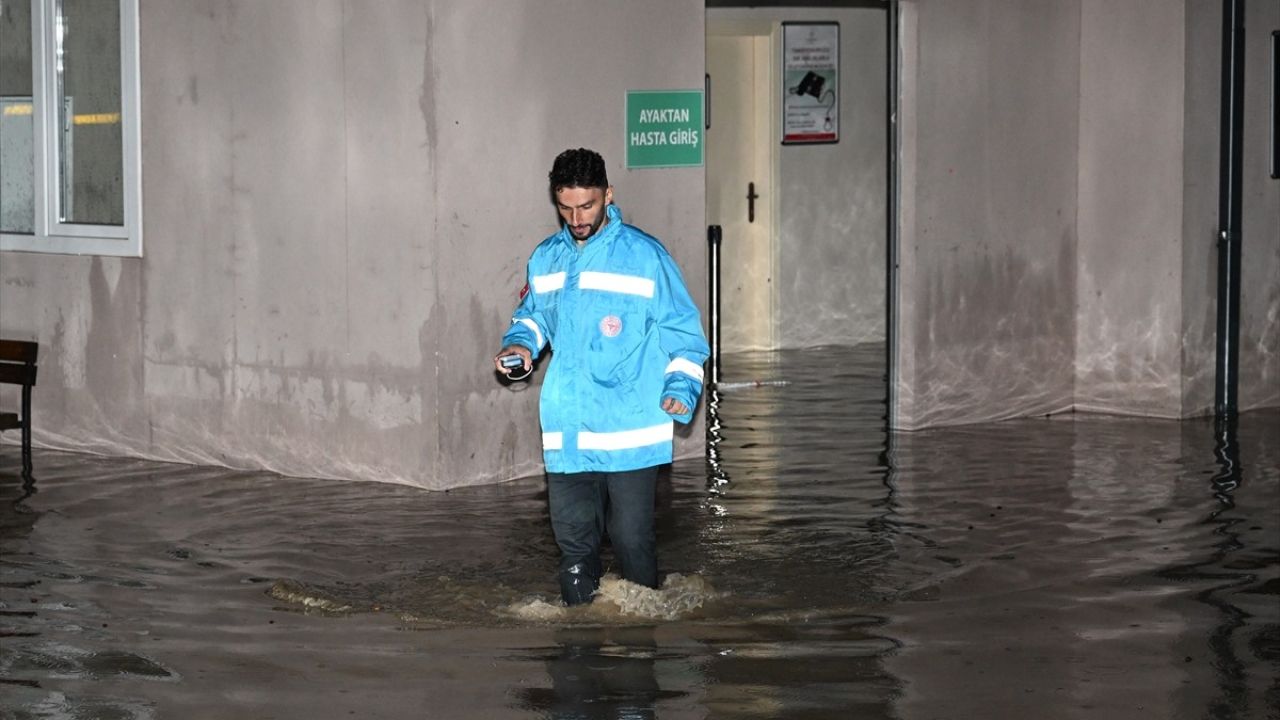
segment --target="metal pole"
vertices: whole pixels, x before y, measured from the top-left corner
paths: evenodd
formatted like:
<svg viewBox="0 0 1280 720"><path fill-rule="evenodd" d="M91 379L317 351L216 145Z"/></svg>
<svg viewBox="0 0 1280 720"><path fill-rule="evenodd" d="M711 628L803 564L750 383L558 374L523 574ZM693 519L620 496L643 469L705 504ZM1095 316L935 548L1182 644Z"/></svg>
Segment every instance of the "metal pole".
<svg viewBox="0 0 1280 720"><path fill-rule="evenodd" d="M722 442L721 425L719 416L720 402L719 386L720 380L720 252L722 236L722 226L713 225L708 227L708 247L709 251L708 274L711 355L710 360L710 382L706 385L707 403L706 447L709 487L712 493L719 492L718 487L729 483L729 477L722 466L718 446Z"/></svg>
<svg viewBox="0 0 1280 720"><path fill-rule="evenodd" d="M1244 99L1244 0L1223 0L1223 45L1222 64L1219 225L1218 248L1218 290L1217 297L1215 414L1217 418L1234 418L1238 411L1238 370L1242 221L1242 142Z"/></svg>
<svg viewBox="0 0 1280 720"><path fill-rule="evenodd" d="M709 273L708 284L709 289L711 361L710 366L710 382L713 387L718 386L720 379L720 356L721 350L720 337L720 251L722 236L722 228L718 225L710 225L708 229L709 257L708 269Z"/></svg>

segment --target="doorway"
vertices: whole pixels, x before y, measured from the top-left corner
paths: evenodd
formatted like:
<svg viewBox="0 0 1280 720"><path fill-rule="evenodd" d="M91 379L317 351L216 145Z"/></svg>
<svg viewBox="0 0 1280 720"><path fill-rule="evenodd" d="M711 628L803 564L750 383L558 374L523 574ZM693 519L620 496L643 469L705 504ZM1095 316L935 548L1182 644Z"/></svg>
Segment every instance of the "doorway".
<svg viewBox="0 0 1280 720"><path fill-rule="evenodd" d="M709 21L706 43L709 119L707 134L707 223L722 227L721 283L721 346L731 351L772 349L776 347L774 283L775 252L772 204L775 196L771 147L771 39L769 24L713 26Z"/></svg>
<svg viewBox="0 0 1280 720"><path fill-rule="evenodd" d="M889 361L889 316L892 184L890 178L889 68L892 3L830 2L813 7L775 6L734 7L708 2L706 29L709 124L706 135L707 223L723 227L720 255L720 346L725 353L844 346L875 347ZM783 90L780 58L783 23L836 23L839 28L839 135L835 142L801 145L781 143Z"/></svg>

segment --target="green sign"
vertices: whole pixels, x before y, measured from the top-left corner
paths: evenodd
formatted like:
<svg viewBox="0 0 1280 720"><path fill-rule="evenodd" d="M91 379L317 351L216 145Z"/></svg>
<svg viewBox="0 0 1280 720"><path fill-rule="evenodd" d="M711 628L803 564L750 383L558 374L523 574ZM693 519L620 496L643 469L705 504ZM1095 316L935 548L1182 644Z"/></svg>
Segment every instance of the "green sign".
<svg viewBox="0 0 1280 720"><path fill-rule="evenodd" d="M626 167L631 168L699 166L703 164L704 153L703 90L677 90L673 91L626 91Z"/></svg>

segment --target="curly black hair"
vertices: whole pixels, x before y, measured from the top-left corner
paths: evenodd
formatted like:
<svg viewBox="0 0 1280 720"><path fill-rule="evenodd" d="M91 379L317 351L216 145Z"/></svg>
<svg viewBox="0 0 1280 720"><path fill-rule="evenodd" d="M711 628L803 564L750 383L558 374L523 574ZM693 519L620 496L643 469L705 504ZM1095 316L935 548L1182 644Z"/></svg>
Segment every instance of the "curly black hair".
<svg viewBox="0 0 1280 720"><path fill-rule="evenodd" d="M553 196L560 188L594 188L607 189L609 185L604 159L599 153L585 148L566 150L557 156L549 175L550 189Z"/></svg>

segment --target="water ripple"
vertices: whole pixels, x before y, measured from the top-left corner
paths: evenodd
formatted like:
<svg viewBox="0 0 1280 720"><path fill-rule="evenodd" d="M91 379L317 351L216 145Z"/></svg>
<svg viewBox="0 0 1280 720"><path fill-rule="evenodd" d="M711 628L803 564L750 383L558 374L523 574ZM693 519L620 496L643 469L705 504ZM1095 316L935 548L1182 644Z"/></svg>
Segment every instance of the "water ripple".
<svg viewBox="0 0 1280 720"><path fill-rule="evenodd" d="M449 717L813 717L1262 718L1280 715L1274 684L1280 662L1280 411L1251 412L1226 436L1207 423L1073 415L898 434L884 430L883 346L729 355L722 361L726 392L713 394L709 460L678 463L661 476L657 495L660 565L669 587L648 592L610 580L612 596L585 610L559 607L553 573L557 558L541 478L439 494L399 485L335 482L58 453L38 453L35 486L21 483L17 453L0 452L0 717L390 717L413 713Z"/></svg>

